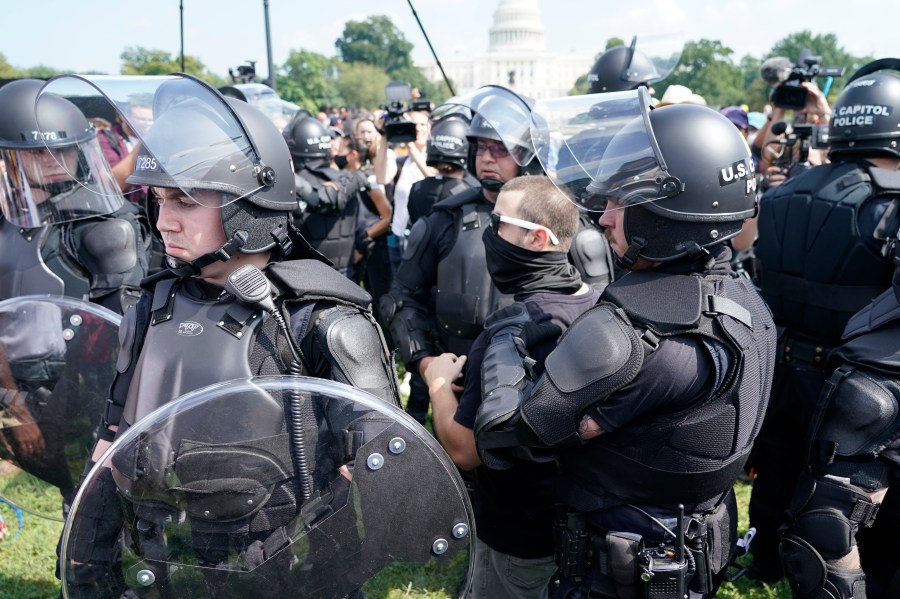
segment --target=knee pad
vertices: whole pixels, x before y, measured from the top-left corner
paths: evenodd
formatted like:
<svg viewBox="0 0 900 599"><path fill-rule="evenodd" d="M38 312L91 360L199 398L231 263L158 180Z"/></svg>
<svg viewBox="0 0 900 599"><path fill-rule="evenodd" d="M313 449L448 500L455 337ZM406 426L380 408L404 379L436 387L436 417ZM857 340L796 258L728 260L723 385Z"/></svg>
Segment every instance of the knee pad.
<svg viewBox="0 0 900 599"><path fill-rule="evenodd" d="M840 569L827 565L815 548L804 540L790 533L785 533L782 538L780 552L785 574L789 582L794 596L798 599L857 599L865 597L865 573L861 570Z"/></svg>
<svg viewBox="0 0 900 599"><path fill-rule="evenodd" d="M805 473L799 479L791 509L792 521L788 528L789 532L812 545L824 560L836 560L848 554L856 544L856 535L860 527L870 527L875 520L878 506L872 502L868 494L863 490L850 484L846 479L817 478Z"/></svg>

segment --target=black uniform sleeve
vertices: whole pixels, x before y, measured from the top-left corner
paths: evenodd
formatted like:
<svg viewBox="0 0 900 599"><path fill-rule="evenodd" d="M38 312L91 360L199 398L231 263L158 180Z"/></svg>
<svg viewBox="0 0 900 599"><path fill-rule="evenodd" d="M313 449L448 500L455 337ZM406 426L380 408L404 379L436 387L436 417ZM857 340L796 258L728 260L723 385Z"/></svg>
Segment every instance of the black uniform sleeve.
<svg viewBox="0 0 900 599"><path fill-rule="evenodd" d="M453 220L449 213L441 211L419 220L412 229L408 245L396 274L390 291L383 301L389 303L383 313L390 323L391 332L398 344L401 355L408 368L414 369L421 358L439 353L434 342L435 337L433 319L428 308L431 301L432 291L437 282L438 263L452 246Z"/></svg>

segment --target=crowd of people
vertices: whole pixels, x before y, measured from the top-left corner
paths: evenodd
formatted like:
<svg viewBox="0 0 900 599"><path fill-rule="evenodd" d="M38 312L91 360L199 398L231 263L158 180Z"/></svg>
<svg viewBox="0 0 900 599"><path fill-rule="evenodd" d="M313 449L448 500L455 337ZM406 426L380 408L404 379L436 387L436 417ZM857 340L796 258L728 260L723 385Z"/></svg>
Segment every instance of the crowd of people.
<svg viewBox="0 0 900 599"><path fill-rule="evenodd" d="M900 348L893 334L900 321L900 75L900 60L882 59L855 72L832 106L813 81L802 81L800 104L712 107L686 87L671 85L656 99L661 74L637 49L610 48L592 69L588 95L534 100L492 84L420 111L421 101L385 113L324 107L316 116L302 110L280 131L256 109L189 77L93 82L102 95L116 99L116 121L88 118L64 93L65 85L23 79L0 88L0 300L47 293L98 304L122 315L116 364L87 455L81 483L60 485L68 526L58 571L69 597L132 597L146 592L230 594L247 581L221 572L266 572L267 581L333 597L362 597L362 584L384 564L350 559L324 531L367 498L366 477L403 450L396 435L381 453L366 453L403 410L434 433L459 475L474 507L472 522L453 510L453 533L437 538L423 559L440 559L454 542L471 543L471 598L707 598L740 573L767 584L785 578L798 599L879 599L900 596L900 564L891 548L900 528ZM135 440L153 436L152 415L184 395L228 380L266 376L311 377L363 390L384 404L384 412L302 399L291 391L273 422L249 410L223 438L171 438L167 446ZM28 466L27 454L47 451L37 411L36 381L50 390L63 376L36 339L10 333L16 309L0 307L0 406L10 423L0 430L0 457ZM740 477L752 480L749 537L739 539L734 485ZM166 562L177 550L203 569L201 587L189 587ZM341 586L304 587L334 574L328 558L349 560L361 574ZM753 560L739 573L734 559L749 550ZM428 538L439 517L434 514L418 531ZM132 449L106 454L117 439Z"/></svg>

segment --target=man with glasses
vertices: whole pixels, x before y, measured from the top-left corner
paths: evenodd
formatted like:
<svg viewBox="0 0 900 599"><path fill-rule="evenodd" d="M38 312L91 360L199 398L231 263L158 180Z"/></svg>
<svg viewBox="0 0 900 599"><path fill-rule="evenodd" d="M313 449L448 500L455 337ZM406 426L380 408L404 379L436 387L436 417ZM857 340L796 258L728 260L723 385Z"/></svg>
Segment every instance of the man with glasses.
<svg viewBox="0 0 900 599"><path fill-rule="evenodd" d="M521 462L509 470L492 470L481 466L475 446L475 415L482 402L480 371L491 330L480 333L467 356L445 353L431 361L424 374L433 408L434 429L445 449L460 469L474 471L476 484L474 498L477 536L476 559L473 583L473 598L547 598L548 582L555 571L552 492L556 468L552 462L540 464ZM583 282L578 270L568 262L566 253L578 228L578 208L545 177L518 177L504 184L490 217L492 225L482 233L487 265L493 284L502 292L514 297L537 324L551 323L565 328L596 303L600 293ZM543 358L554 348L559 329L553 326L548 337L531 345L536 369L543 370ZM458 403L453 388L465 369L465 385ZM505 316L508 309L497 312Z"/></svg>
<svg viewBox="0 0 900 599"><path fill-rule="evenodd" d="M518 138L502 131L514 131L517 126L513 119L500 123L496 114L527 115L527 106L522 99L504 88L492 87L487 93L497 109L487 119L483 114L474 113L466 135L469 145L466 166L481 184L436 203L429 215L417 221L410 233L407 247L389 293L382 297L380 306L408 371L412 374L410 398L407 409L417 420L424 421L427 413L427 389L420 377L429 363L444 351L463 356L468 353L472 342L481 331L486 316L499 307L512 302L493 285L485 265L485 253L480 234L490 225L490 212L504 183L520 175L543 174L536 158L521 167L511 152L526 153L531 144L528 131Z"/></svg>

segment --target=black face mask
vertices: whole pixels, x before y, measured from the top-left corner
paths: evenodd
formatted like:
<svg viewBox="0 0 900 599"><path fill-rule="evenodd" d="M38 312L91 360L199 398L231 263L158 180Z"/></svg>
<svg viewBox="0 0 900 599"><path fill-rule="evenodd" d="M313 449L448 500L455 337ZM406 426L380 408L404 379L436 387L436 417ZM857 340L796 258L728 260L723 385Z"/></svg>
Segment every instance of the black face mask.
<svg viewBox="0 0 900 599"><path fill-rule="evenodd" d="M334 157L334 161L337 168L342 170L346 168L348 161L346 156L338 155Z"/></svg>
<svg viewBox="0 0 900 599"><path fill-rule="evenodd" d="M566 294L573 294L583 285L579 271L568 260L566 252L558 251L534 251L519 247L503 239L489 226L484 232L482 237L486 251L486 264L493 283L501 293L514 296L518 299L536 292L551 291Z"/></svg>

